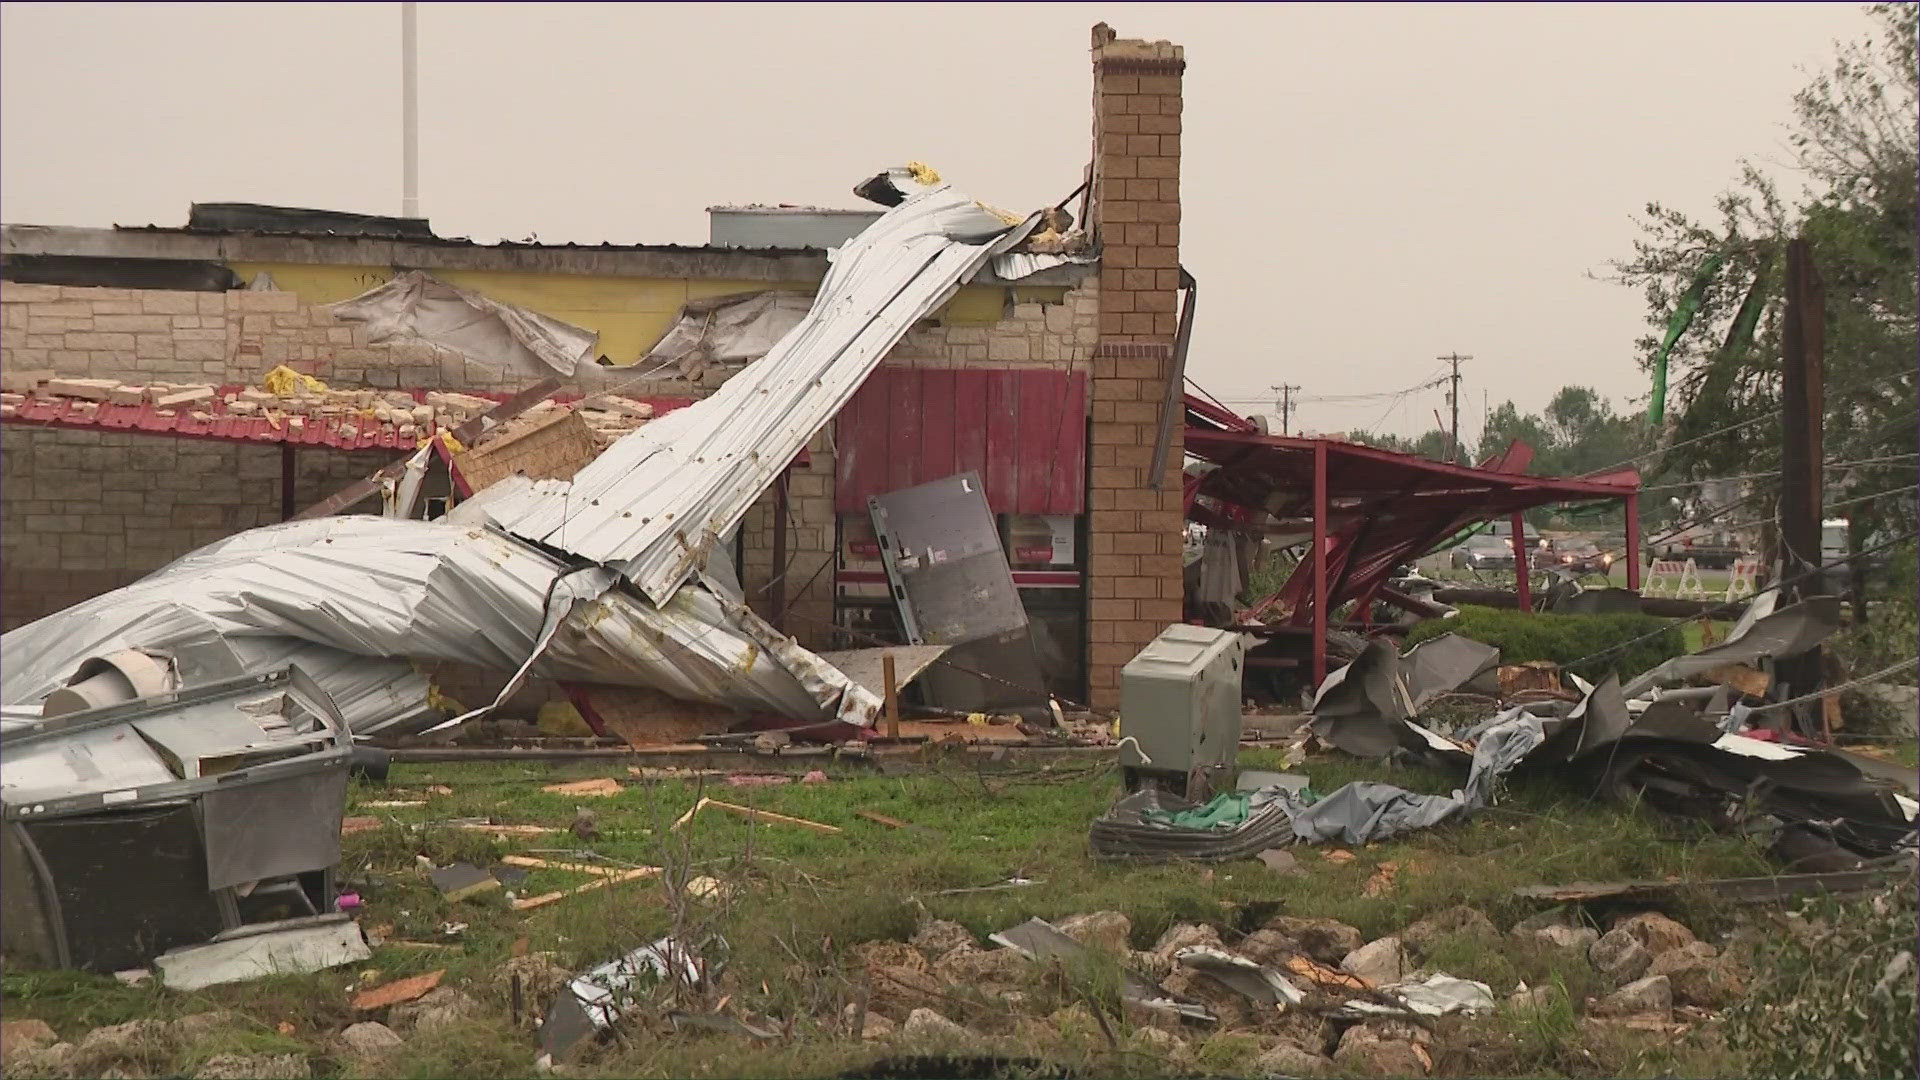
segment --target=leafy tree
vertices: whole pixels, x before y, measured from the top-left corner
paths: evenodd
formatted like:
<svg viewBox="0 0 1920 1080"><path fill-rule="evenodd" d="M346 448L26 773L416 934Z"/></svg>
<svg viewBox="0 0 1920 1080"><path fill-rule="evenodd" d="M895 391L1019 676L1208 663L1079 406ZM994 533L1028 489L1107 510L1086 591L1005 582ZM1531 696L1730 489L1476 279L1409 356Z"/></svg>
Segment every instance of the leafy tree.
<svg viewBox="0 0 1920 1080"><path fill-rule="evenodd" d="M1785 240L1796 235L1808 239L1826 294L1824 455L1829 462L1871 462L1826 473L1826 502L1870 527L1906 533L1916 525L1913 487L1920 475L1911 456L1875 461L1912 450L1916 429L1916 318L1920 175L1916 175L1916 6L1902 2L1869 8L1877 28L1869 40L1839 47L1833 61L1794 98L1788 141L1811 192L1792 206L1755 166L1743 165L1738 183L1719 197L1712 220L1697 220L1656 202L1648 205L1632 257L1614 264L1617 279L1644 292L1651 332L1640 340L1644 366L1649 367L1670 314L1712 255L1724 257L1724 268L1706 284L1698 314L1671 354L1673 408L1664 431L1664 469L1690 479L1778 470L1780 430L1772 415L1780 404ZM1884 490L1898 495L1858 502Z"/></svg>

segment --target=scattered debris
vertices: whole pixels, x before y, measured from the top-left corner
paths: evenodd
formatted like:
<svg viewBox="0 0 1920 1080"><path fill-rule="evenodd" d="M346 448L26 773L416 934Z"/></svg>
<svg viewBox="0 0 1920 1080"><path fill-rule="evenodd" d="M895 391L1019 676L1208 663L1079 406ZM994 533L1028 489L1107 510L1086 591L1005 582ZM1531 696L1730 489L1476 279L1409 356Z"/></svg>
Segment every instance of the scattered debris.
<svg viewBox="0 0 1920 1080"><path fill-rule="evenodd" d="M559 1060L598 1032L607 1030L631 1003L630 991L645 979L660 980L672 986L692 989L702 985L708 974L708 964L687 945L669 935L572 979L555 999L539 1031L542 1051L549 1063Z"/></svg>
<svg viewBox="0 0 1920 1080"><path fill-rule="evenodd" d="M352 1002L354 1009L363 1012L371 1012L387 1008L400 1003L419 999L437 987L445 974L445 969L438 969L422 975L393 981L356 994Z"/></svg>
<svg viewBox="0 0 1920 1080"><path fill-rule="evenodd" d="M822 833L838 833L842 831L839 827L704 797L671 825L670 829L677 829L695 816L703 809L710 806L750 819L798 826Z"/></svg>
<svg viewBox="0 0 1920 1080"><path fill-rule="evenodd" d="M543 786L542 791L547 793L583 797L610 797L619 795L624 790L617 780L609 778L591 779Z"/></svg>
<svg viewBox="0 0 1920 1080"><path fill-rule="evenodd" d="M640 867L603 876L587 883L565 890L528 898L517 898L510 903L514 911L530 910L546 906L564 899L611 886L659 874L661 870L657 867Z"/></svg>
<svg viewBox="0 0 1920 1080"><path fill-rule="evenodd" d="M159 951L244 931L239 900L257 921L281 913L320 915L333 905L311 878L337 864L351 744L347 727L323 691L298 668L182 689L145 686L154 696L133 697L144 676L127 677L127 658L113 657L75 673L76 692L96 697L84 711L9 723L0 771L11 869L0 882L7 903L6 939L9 955L43 966L110 972L143 966ZM100 890L90 867L96 862L112 863L119 889Z"/></svg>
<svg viewBox="0 0 1920 1080"><path fill-rule="evenodd" d="M460 901L501 887L500 881L472 864L463 862L432 869L427 876L448 901Z"/></svg>
<svg viewBox="0 0 1920 1080"><path fill-rule="evenodd" d="M165 952L154 958L154 966L167 989L187 991L279 974L307 973L369 959L372 955L357 925L342 914L328 914L241 927L215 936L210 942Z"/></svg>

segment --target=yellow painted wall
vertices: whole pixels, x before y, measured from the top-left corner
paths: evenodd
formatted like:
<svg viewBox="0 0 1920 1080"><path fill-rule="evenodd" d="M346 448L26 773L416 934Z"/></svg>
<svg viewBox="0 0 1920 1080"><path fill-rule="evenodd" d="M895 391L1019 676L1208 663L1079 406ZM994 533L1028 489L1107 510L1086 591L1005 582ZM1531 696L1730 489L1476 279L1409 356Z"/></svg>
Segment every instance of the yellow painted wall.
<svg viewBox="0 0 1920 1080"><path fill-rule="evenodd" d="M432 275L451 284L600 333L599 352L616 365L634 364L660 339L686 301L777 288L810 293L809 286L717 279L670 279L495 271L435 270ZM309 303L334 304L390 281L394 273L386 267L235 262L229 267L245 281L264 271L280 289L293 292ZM937 316L954 324L990 325L1002 318L1009 289L1005 286L964 286ZM1065 287L1049 286L1013 289L1018 300L1057 303L1065 297Z"/></svg>

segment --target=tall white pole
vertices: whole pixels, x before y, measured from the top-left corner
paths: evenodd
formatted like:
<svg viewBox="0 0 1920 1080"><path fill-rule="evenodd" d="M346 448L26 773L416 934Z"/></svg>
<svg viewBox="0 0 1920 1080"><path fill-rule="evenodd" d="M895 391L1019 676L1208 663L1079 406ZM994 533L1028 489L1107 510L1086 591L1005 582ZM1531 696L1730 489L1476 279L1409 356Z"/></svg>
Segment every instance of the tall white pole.
<svg viewBox="0 0 1920 1080"><path fill-rule="evenodd" d="M405 0L401 3L402 33L403 129L403 186L401 216L405 218L419 218L417 55L417 19L416 2Z"/></svg>

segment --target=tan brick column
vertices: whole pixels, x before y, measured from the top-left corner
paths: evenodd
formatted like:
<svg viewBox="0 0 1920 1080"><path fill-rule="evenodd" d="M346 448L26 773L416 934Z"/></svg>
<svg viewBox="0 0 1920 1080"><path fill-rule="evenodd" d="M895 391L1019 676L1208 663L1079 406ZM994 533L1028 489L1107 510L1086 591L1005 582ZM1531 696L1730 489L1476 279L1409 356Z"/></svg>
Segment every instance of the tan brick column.
<svg viewBox="0 0 1920 1080"><path fill-rule="evenodd" d="M1179 273L1179 175L1183 49L1169 43L1118 39L1103 23L1092 30L1095 93L1092 221L1101 249L1099 342L1093 357L1090 512L1089 679L1092 705L1117 707L1119 668L1166 626L1182 615L1182 452L1178 416L1160 491L1150 487L1149 468L1172 369Z"/></svg>

